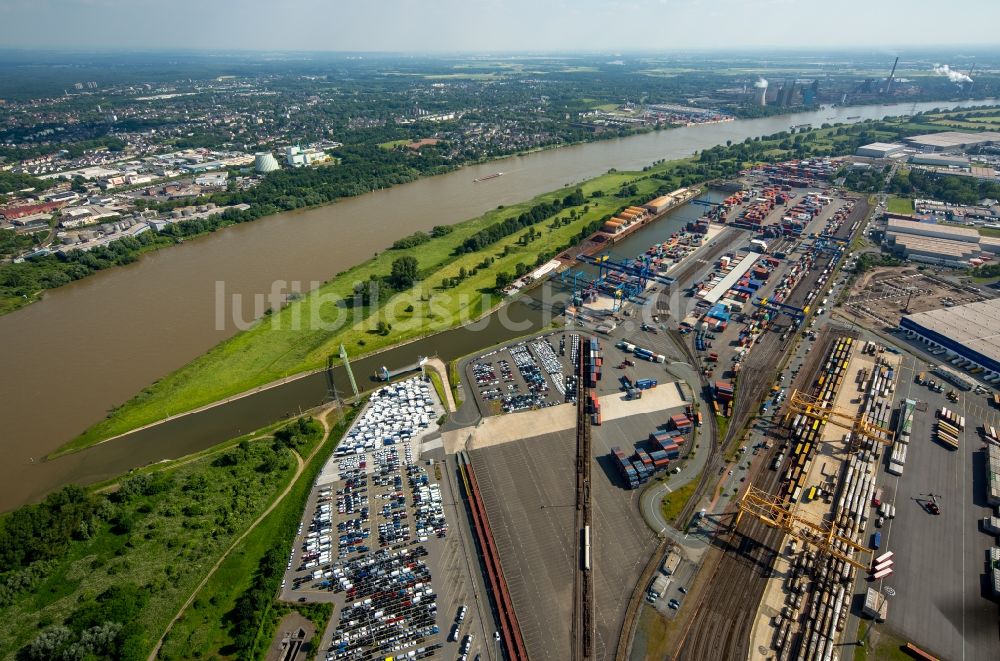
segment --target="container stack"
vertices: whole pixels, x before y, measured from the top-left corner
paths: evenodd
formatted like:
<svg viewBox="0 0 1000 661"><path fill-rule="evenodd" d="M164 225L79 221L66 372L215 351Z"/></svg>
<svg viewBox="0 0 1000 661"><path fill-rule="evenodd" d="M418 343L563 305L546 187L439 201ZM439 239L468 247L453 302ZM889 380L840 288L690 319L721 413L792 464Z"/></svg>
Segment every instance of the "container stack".
<svg viewBox="0 0 1000 661"><path fill-rule="evenodd" d="M1000 448L992 444L987 444L987 460L986 464L987 476L987 498L990 505L1000 505Z"/></svg>
<svg viewBox="0 0 1000 661"><path fill-rule="evenodd" d="M637 488L640 484L638 473L624 453L618 446L611 449L615 464L629 489Z"/></svg>
<svg viewBox="0 0 1000 661"><path fill-rule="evenodd" d="M1000 547L991 547L989 551L991 582L994 596L1000 596Z"/></svg>
<svg viewBox="0 0 1000 661"><path fill-rule="evenodd" d="M675 431L668 432L660 431L650 433L648 441L655 451L660 451L664 452L667 458L672 460L679 458L680 451L680 447L686 440Z"/></svg>
<svg viewBox="0 0 1000 661"><path fill-rule="evenodd" d="M596 338L590 338L588 344L588 349L584 354L584 369L587 379L587 386L591 388L595 388L602 375L603 355L599 342Z"/></svg>
<svg viewBox="0 0 1000 661"><path fill-rule="evenodd" d="M719 412L724 414L728 409L733 399L733 393L734 393L732 384L724 381L717 381L715 384L715 393L716 403L719 409Z"/></svg>
<svg viewBox="0 0 1000 661"><path fill-rule="evenodd" d="M669 465L670 460L667 454L664 450L654 450L648 454L653 462L654 470L666 469Z"/></svg>
<svg viewBox="0 0 1000 661"><path fill-rule="evenodd" d="M592 425L601 425L602 423L600 402L596 393L592 391L589 394L587 404L587 411L591 416Z"/></svg>
<svg viewBox="0 0 1000 661"><path fill-rule="evenodd" d="M683 434L691 432L693 426L691 420L683 412L670 417L669 422L669 427Z"/></svg>

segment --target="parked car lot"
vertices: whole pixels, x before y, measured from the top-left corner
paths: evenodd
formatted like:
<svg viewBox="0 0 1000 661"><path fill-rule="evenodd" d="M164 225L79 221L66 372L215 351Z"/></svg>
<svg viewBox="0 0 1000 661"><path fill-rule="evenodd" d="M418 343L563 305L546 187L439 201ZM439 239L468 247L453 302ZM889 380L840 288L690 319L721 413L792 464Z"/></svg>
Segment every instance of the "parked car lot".
<svg viewBox="0 0 1000 661"><path fill-rule="evenodd" d="M440 486L415 454L436 402L423 379L411 379L379 389L343 439L348 449L338 448L323 474L336 481L315 486L288 564L283 595L290 601L332 601L337 609L324 639L330 641L321 651L329 661L437 658L449 647L457 651L458 643L447 643L437 621L438 595L433 585L426 544L443 544L449 530Z"/></svg>
<svg viewBox="0 0 1000 661"><path fill-rule="evenodd" d="M579 334L556 333L510 345L481 356L478 360L469 364L469 375L484 411L495 413L509 413L542 408L575 401L576 393L573 365L579 350Z"/></svg>

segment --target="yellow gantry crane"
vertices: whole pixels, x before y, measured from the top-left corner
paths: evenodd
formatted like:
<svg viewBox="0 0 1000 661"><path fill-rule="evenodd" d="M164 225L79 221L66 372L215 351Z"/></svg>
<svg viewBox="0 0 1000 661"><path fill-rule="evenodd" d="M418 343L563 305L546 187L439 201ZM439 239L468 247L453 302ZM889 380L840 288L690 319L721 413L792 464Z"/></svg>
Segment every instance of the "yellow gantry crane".
<svg viewBox="0 0 1000 661"><path fill-rule="evenodd" d="M734 527L738 525L743 515L748 514L769 526L777 528L815 548L822 553L840 559L860 570L868 571L870 565L870 557L866 563L859 559L871 554L871 550L853 540L838 534L833 526L821 523L789 510L782 499L755 487L751 484L738 503L738 511Z"/></svg>
<svg viewBox="0 0 1000 661"><path fill-rule="evenodd" d="M811 419L832 424L852 432L851 446L850 451L856 451L860 446L860 439L865 438L884 445L891 445L895 434L890 430L868 420L864 414L855 414L823 402L817 398L795 389L789 398L783 423L787 424L793 415L798 414L804 415Z"/></svg>

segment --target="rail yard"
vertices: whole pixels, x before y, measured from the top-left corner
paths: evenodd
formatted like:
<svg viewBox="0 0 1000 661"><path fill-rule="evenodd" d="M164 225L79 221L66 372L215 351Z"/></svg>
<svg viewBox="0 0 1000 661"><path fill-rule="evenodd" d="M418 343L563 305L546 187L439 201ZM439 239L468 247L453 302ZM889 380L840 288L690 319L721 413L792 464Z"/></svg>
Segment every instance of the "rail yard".
<svg viewBox="0 0 1000 661"><path fill-rule="evenodd" d="M377 612L392 619L391 639L381 643L352 619L367 603L346 603L326 646L332 658L419 658L454 653L461 659L842 659L884 630L939 658L995 659L998 575L990 560L1000 514L988 509L991 456L979 442L1000 447L1000 406L984 383L963 394L928 383L926 374L943 371L921 347L887 333L906 313L991 299L985 293L924 272L896 270L849 282L852 242L870 216L869 201L830 186L837 163L822 159L751 169L725 191L697 199L707 211L662 242L642 247L643 230L607 243L623 254L585 252L550 278L567 294L565 325L468 356L456 366L467 401L442 430L402 433L374 456L375 475L387 474L395 498L409 479L419 518L425 498L442 506L410 539L394 537L408 525L398 513L379 523L381 548L373 552L348 520L336 566L309 573L307 594L358 575L359 565L403 564L434 606L429 617L389 605ZM346 465L337 499L368 487L360 476L369 465ZM476 604L469 624L435 617L471 603ZM366 434L351 432L352 446L371 453ZM351 647L354 640L365 640L364 655ZM660 503L682 493L671 509ZM341 462L357 455L342 448ZM417 411L417 427L430 417Z"/></svg>

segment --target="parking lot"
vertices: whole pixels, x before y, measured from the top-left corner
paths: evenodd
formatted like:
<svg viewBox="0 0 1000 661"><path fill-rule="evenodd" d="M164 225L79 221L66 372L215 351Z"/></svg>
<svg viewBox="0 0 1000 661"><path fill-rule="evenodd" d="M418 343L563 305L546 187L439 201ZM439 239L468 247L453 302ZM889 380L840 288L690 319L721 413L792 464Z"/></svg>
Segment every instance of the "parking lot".
<svg viewBox="0 0 1000 661"><path fill-rule="evenodd" d="M282 585L282 599L293 602L332 601L335 611L321 643L322 658L372 661L390 656L401 659L450 658L475 658L494 628L482 622L471 602L475 595L456 541L449 533L448 509L453 517L455 500L447 481L442 481L440 465L419 461L419 449L424 438L436 432L436 413L441 406L428 382L414 377L376 391L323 470L309 498Z"/></svg>
<svg viewBox="0 0 1000 661"><path fill-rule="evenodd" d="M885 497L895 508L895 518L886 521L882 531L885 548L894 552L895 573L872 585L890 595L887 626L944 659L996 659L1000 651L996 625L998 610L986 578L987 548L996 544L996 538L981 531L979 521L992 512L986 503L983 443L978 430L983 424L1000 424L1000 413L988 403L987 397L974 392L960 393L958 403L950 402L944 394L914 383L915 374L927 370L927 364L905 354L899 376L897 396L922 402L914 416L911 441L903 475L898 478L880 470L877 483L884 487ZM967 417L958 450L947 449L933 439L935 412L945 406ZM930 514L925 505L934 493L940 505L940 515Z"/></svg>
<svg viewBox="0 0 1000 661"><path fill-rule="evenodd" d="M545 408L576 401L575 366L581 339L589 337L587 333L561 331L543 335L495 349L466 362L466 381L475 394L481 416L487 416ZM651 378L663 382L667 376L663 364L641 360L615 347L622 333L616 332L608 335L597 334L604 352L604 378L598 382L597 393L602 396L623 390L620 377L626 376L632 381ZM651 339L658 338L656 329L635 332L639 346L650 346Z"/></svg>
<svg viewBox="0 0 1000 661"><path fill-rule="evenodd" d="M573 365L579 350L580 334L557 333L522 341L487 353L467 363L467 382L474 391L482 416L543 408L569 402L575 402L576 390Z"/></svg>

